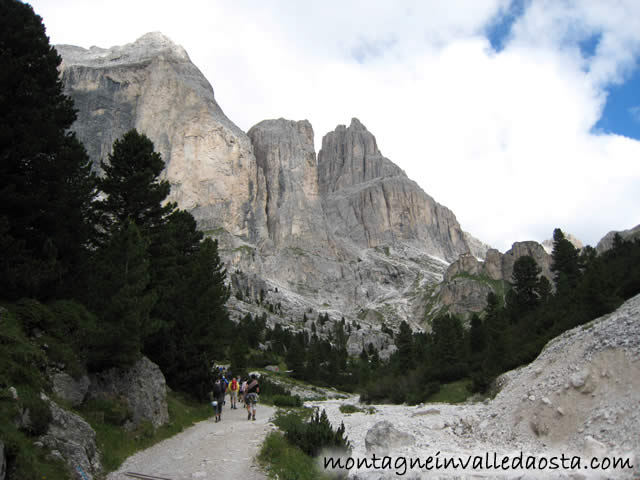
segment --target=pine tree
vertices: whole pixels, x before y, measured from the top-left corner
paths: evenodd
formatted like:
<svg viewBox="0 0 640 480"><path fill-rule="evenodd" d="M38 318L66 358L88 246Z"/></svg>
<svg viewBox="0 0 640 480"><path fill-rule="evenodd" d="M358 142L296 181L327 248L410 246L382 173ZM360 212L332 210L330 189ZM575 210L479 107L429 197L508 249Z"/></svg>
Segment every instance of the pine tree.
<svg viewBox="0 0 640 480"><path fill-rule="evenodd" d="M145 244L135 223L130 221L111 237L110 242L95 256L93 265L94 285L97 289L93 291L88 299L89 305L99 318L97 330L91 339L92 347L90 353L90 367L96 371L112 367L126 367L134 363L139 357L145 330L148 328L149 314L156 297L147 290L149 281L148 264Z"/></svg>
<svg viewBox="0 0 640 480"><path fill-rule="evenodd" d="M99 188L107 197L98 202L96 207L100 214L98 223L107 235L128 219L134 221L145 237L155 232L155 229L164 225L169 214L173 213L176 207L173 203L163 204L171 189L168 181L158 179L165 165L159 153L155 152L153 144L149 138L133 129L124 134L122 138L115 141L107 162L100 162L105 175L98 181Z"/></svg>
<svg viewBox="0 0 640 480"><path fill-rule="evenodd" d="M514 305L518 315L529 311L537 305L539 301L538 289L539 283L538 277L542 271L532 256L525 255L517 259L514 264L512 277L514 281L513 290L515 294L515 301L517 305Z"/></svg>
<svg viewBox="0 0 640 480"><path fill-rule="evenodd" d="M579 255L578 251L569 240L566 239L561 229L557 228L553 234L553 245L551 271L554 272L554 278L558 292L566 292L567 289L575 288L577 284L581 274L580 270Z"/></svg>
<svg viewBox="0 0 640 480"><path fill-rule="evenodd" d="M0 1L0 242L6 248L0 260L0 295L11 300L21 296L53 297L61 289L68 290L69 280L73 278L80 262L84 260L84 250L92 231L88 218L95 191L95 179L90 173L90 161L83 147L69 130L76 117L71 99L65 96L58 72L61 59L49 42L41 19L28 4L13 0Z"/></svg>

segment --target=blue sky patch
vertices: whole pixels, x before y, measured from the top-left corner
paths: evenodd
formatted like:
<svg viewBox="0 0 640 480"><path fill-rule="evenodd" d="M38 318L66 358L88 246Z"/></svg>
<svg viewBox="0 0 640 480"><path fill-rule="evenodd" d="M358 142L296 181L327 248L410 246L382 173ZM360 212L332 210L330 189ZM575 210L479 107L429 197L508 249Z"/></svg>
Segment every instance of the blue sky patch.
<svg viewBox="0 0 640 480"><path fill-rule="evenodd" d="M579 46L581 53L584 58L588 59L594 56L598 45L602 37L602 32L597 32L579 42L578 46Z"/></svg>
<svg viewBox="0 0 640 480"><path fill-rule="evenodd" d="M507 10L495 16L489 23L486 30L486 34L492 47L496 52L500 52L504 49L513 25L524 13L531 0L512 0Z"/></svg>
<svg viewBox="0 0 640 480"><path fill-rule="evenodd" d="M611 86L608 91L608 96L604 110L600 119L593 128L592 131L596 133L612 133L635 139L640 140L640 65L637 65L632 74L624 83Z"/></svg>

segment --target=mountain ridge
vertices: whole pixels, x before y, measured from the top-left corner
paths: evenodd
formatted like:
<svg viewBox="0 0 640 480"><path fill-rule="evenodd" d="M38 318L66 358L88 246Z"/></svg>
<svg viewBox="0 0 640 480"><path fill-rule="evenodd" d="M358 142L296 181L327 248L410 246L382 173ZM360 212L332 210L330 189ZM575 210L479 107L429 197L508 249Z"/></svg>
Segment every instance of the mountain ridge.
<svg viewBox="0 0 640 480"><path fill-rule="evenodd" d="M150 137L167 165L163 175L173 188L169 199L193 214L203 232L218 238L235 288L244 285L255 301L255 292L263 291L285 307L283 315L299 319L305 311L328 311L337 317L368 317L363 311L375 311L374 317L395 325L407 319L416 327L422 322L423 287L438 283L447 264L481 244L462 230L453 213L428 195L395 164L381 154L376 139L356 117L349 126L340 125L323 137L321 150L315 153L313 128L308 121L264 120L245 133L229 120L215 100L213 87L190 60L186 51L161 34L153 32L121 47L84 49L66 45L58 47L63 60L61 72L66 94L73 98L79 113L73 128L86 147L97 171L100 160L106 158L114 140L133 127ZM249 307L237 304L240 312Z"/></svg>

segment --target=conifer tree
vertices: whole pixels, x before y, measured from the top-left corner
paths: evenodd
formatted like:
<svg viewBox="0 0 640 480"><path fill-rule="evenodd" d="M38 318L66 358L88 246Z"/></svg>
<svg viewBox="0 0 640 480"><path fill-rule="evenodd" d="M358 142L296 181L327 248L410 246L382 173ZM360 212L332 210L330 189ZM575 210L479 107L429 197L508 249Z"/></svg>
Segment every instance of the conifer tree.
<svg viewBox="0 0 640 480"><path fill-rule="evenodd" d="M148 328L149 314L156 297L147 290L149 281L148 264L145 244L135 223L129 220L119 231L114 233L107 245L101 249L94 259L93 268L94 286L99 287L91 293L87 301L100 320L97 329L91 340L92 346L90 353L90 367L96 371L112 367L126 367L134 363L139 357L145 330Z"/></svg>
<svg viewBox="0 0 640 480"><path fill-rule="evenodd" d="M155 233L155 229L166 224L166 218L175 210L176 205L172 203L163 204L170 191L170 186L167 180L158 180L165 165L159 153L155 152L153 144L149 138L133 129L114 142L112 153L108 157L108 162L100 162L105 175L98 181L99 189L107 196L96 204L96 208L100 214L98 222L103 231L107 234L129 219L135 222L138 227L145 236Z"/></svg>
<svg viewBox="0 0 640 480"><path fill-rule="evenodd" d="M558 292L566 292L567 289L575 288L580 277L580 270L579 255L578 251L569 240L566 239L561 229L555 228L553 235L553 245L551 270L554 274L554 278Z"/></svg>
<svg viewBox="0 0 640 480"><path fill-rule="evenodd" d="M514 264L512 277L514 281L513 290L515 294L514 298L516 303L514 306L518 315L530 310L539 302L538 287L540 285L538 277L542 271L535 261L530 255L526 255L517 259Z"/></svg>
<svg viewBox="0 0 640 480"><path fill-rule="evenodd" d="M49 43L42 20L29 5L15 0L3 0L0 5L0 243L5 249L0 260L0 296L11 299L22 296L53 297L72 278L84 256L84 249L92 231L88 218L95 191L95 179L90 173L90 162L84 148L69 129L77 116L71 100L63 94L63 86L58 74L61 58Z"/></svg>

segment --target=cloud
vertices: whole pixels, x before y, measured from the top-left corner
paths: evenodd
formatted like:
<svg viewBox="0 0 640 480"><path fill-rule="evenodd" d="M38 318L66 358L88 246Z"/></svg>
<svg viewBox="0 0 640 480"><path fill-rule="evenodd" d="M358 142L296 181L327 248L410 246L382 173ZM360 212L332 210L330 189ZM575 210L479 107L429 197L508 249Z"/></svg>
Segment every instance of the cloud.
<svg viewBox="0 0 640 480"><path fill-rule="evenodd" d="M126 2L117 0L104 4L72 0L38 0L32 4L42 15L54 42L107 46L130 42L147 31L160 30L186 48L191 58L212 83L218 101L228 117L245 130L266 118L310 119L315 131L317 149L325 133L357 116L377 138L380 149L439 202L451 208L466 231L505 251L513 241L548 238L557 226L592 244L609 230L629 228L639 222L640 142L619 136L590 133L603 111L609 86L624 81L635 67L640 51L640 3L634 0L613 2L536 0L525 2L502 0L413 1L405 2L313 2L257 1L239 2ZM491 25L506 24L499 49L491 42Z"/></svg>

